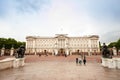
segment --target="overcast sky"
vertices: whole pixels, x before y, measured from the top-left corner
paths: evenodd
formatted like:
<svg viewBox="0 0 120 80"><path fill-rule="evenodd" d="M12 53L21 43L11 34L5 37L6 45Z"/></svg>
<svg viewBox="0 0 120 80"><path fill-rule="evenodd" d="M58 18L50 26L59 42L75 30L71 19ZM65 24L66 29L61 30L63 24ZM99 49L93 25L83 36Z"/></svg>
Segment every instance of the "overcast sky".
<svg viewBox="0 0 120 80"><path fill-rule="evenodd" d="M95 35L99 35L100 37L100 41L105 42L109 41L111 40L106 38L112 35L111 33L117 37L116 39L120 38L120 0L0 0L0 37L10 38L8 37L10 37L20 41L25 41L26 36L55 36L55 34L64 33L69 35L67 36L74 36Z"/></svg>

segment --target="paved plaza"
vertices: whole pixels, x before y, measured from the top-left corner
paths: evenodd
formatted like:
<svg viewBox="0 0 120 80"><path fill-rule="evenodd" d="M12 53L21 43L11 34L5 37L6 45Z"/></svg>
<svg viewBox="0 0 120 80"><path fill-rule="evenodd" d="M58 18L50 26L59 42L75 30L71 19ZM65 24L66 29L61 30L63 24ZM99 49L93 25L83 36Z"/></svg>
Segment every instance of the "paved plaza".
<svg viewBox="0 0 120 80"><path fill-rule="evenodd" d="M13 69L9 69L0 71L0 80L120 80L120 70L116 69L110 69L102 67L100 61L100 56L87 56L87 64L85 65L77 65L75 62L76 57L79 57L77 56L70 56L66 57L60 56L61 57L55 56L40 56L42 57L36 56L30 56L32 55L24 57L27 59L25 61L26 63L24 67L17 68Z"/></svg>

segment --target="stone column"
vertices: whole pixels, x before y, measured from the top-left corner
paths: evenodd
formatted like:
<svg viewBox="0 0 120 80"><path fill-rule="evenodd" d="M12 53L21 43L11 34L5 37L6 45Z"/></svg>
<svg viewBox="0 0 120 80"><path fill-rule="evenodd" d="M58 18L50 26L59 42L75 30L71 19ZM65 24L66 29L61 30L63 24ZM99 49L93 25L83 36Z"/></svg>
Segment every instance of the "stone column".
<svg viewBox="0 0 120 80"><path fill-rule="evenodd" d="M35 52L35 56L37 54L36 50Z"/></svg>
<svg viewBox="0 0 120 80"><path fill-rule="evenodd" d="M120 69L120 58L118 58L117 61L117 68Z"/></svg>
<svg viewBox="0 0 120 80"><path fill-rule="evenodd" d="M120 55L120 48L118 51L118 55Z"/></svg>
<svg viewBox="0 0 120 80"><path fill-rule="evenodd" d="M13 63L13 68L17 68L25 65L25 58L17 58L19 59L15 59Z"/></svg>
<svg viewBox="0 0 120 80"><path fill-rule="evenodd" d="M3 56L5 52L5 48L3 47L1 50L1 56Z"/></svg>
<svg viewBox="0 0 120 80"><path fill-rule="evenodd" d="M90 51L90 55L92 55L92 50L91 47L89 53Z"/></svg>
<svg viewBox="0 0 120 80"><path fill-rule="evenodd" d="M88 51L88 55L91 56L90 48Z"/></svg>
<svg viewBox="0 0 120 80"><path fill-rule="evenodd" d="M10 56L13 56L14 52L14 48L12 47L10 51Z"/></svg>
<svg viewBox="0 0 120 80"><path fill-rule="evenodd" d="M104 67L108 67L108 59L106 58L102 58L102 66Z"/></svg>
<svg viewBox="0 0 120 80"><path fill-rule="evenodd" d="M58 50L56 48L55 50L55 55L57 55L58 54Z"/></svg>
<svg viewBox="0 0 120 80"><path fill-rule="evenodd" d="M116 47L113 47L113 55L115 55L116 57L117 53Z"/></svg>
<svg viewBox="0 0 120 80"><path fill-rule="evenodd" d="M54 56L55 55L55 51L53 50L52 52L52 56Z"/></svg>
<svg viewBox="0 0 120 80"><path fill-rule="evenodd" d="M66 53L64 54L69 55L69 51L70 50L66 49Z"/></svg>
<svg viewBox="0 0 120 80"><path fill-rule="evenodd" d="M116 66L116 60L112 59L108 59L108 68L116 68L117 64Z"/></svg>
<svg viewBox="0 0 120 80"><path fill-rule="evenodd" d="M69 54L72 55L72 50L69 49Z"/></svg>

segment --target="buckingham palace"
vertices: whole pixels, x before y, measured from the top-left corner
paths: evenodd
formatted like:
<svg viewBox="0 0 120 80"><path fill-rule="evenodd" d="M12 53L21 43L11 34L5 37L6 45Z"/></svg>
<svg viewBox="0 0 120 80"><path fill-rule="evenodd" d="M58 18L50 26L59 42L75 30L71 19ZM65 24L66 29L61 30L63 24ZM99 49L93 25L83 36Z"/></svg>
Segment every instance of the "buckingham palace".
<svg viewBox="0 0 120 80"><path fill-rule="evenodd" d="M92 54L90 53L98 53L100 52L99 43L99 36L97 35L81 36L83 37L79 36L75 37L76 36L72 37L69 37L68 34L55 34L55 36L53 37L48 37L32 36L27 36L26 39L26 53L33 54L37 55L35 54L40 53L45 53L43 52L51 53L51 55L56 55L60 54L58 55L62 54L71 55L76 53L77 52L82 53L86 53L90 55Z"/></svg>

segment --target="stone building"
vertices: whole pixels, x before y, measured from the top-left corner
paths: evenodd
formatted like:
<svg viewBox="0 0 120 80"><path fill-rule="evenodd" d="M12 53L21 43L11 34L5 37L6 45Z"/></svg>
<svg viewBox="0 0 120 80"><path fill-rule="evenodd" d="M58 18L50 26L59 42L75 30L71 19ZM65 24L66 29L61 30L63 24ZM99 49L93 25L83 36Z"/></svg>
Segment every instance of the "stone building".
<svg viewBox="0 0 120 80"><path fill-rule="evenodd" d="M100 52L99 45L99 36L97 35L93 35L81 37L70 37L66 34L56 34L55 37L48 37L32 36L27 36L26 39L26 53L33 54L42 53L47 52L52 54L53 55L57 55L65 54L69 55L77 53L75 52L82 53L86 53L90 55L92 54L90 53L98 53Z"/></svg>

